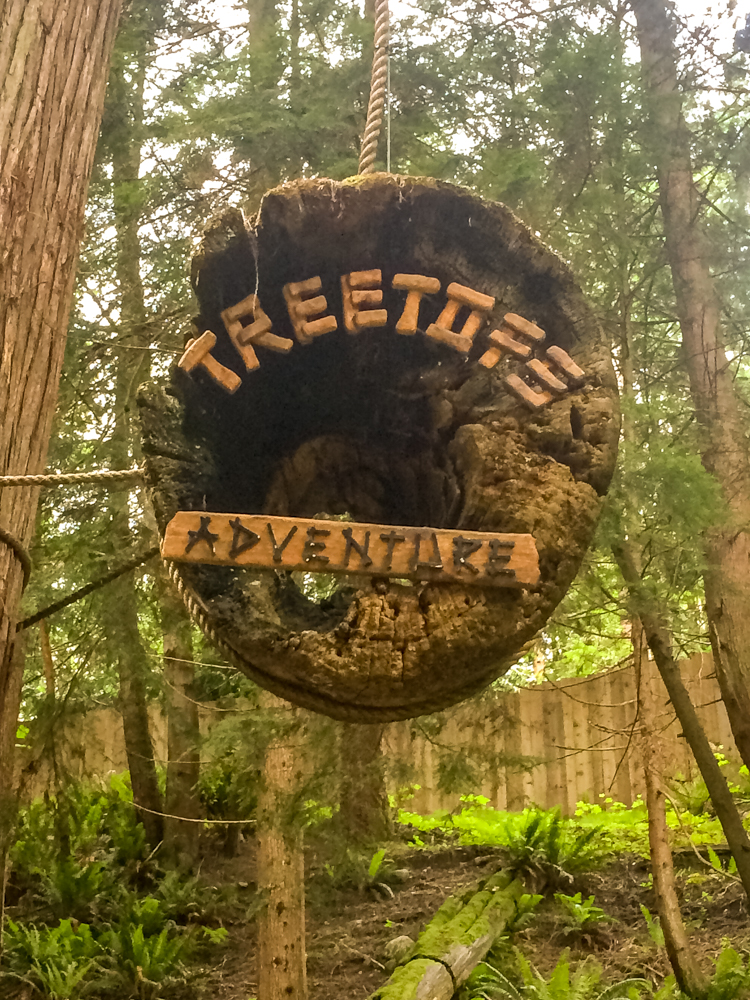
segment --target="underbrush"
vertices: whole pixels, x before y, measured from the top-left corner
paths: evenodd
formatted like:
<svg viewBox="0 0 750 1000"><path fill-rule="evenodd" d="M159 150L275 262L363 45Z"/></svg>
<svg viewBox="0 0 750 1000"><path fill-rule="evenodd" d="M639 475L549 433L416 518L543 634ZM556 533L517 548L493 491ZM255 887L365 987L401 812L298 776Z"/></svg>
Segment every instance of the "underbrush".
<svg viewBox="0 0 750 1000"><path fill-rule="evenodd" d="M668 976L660 987L640 976L626 976L609 983L605 981L601 965L589 956L578 962L571 962L569 950L564 951L549 976L541 974L518 947L508 951L491 953L487 960L476 967L457 996L457 1000L605 1000L649 998L653 1000L690 1000L677 986L673 976ZM742 1000L750 987L750 960L744 959L726 942L714 964L701 1000Z"/></svg>
<svg viewBox="0 0 750 1000"><path fill-rule="evenodd" d="M475 844L502 848L509 864L520 871L539 862L571 872L598 868L609 858L624 854L649 858L647 808L639 798L631 807L604 797L601 804L578 803L575 817L563 818L559 809L545 810L531 807L519 812L496 811L483 796L461 796L459 807L455 811L441 810L426 816L400 809L398 815L399 822L415 831L411 839L413 846L422 847L451 841L466 845ZM673 850L678 851L724 843L724 835L718 819L706 812L695 813L686 808L677 811L670 802L666 819L672 832Z"/></svg>
<svg viewBox="0 0 750 1000"><path fill-rule="evenodd" d="M174 996L196 972L198 966L228 935L220 923L231 902L230 895L201 884L198 879L161 868L157 852L150 852L132 802L132 793L126 776L117 775L105 788L73 783L56 796L49 796L23 810L18 819L16 840L10 852L10 873L6 895L7 905L0 993L5 996L14 981L32 988L34 994L56 1000L78 1000L91 995L146 1000Z"/></svg>

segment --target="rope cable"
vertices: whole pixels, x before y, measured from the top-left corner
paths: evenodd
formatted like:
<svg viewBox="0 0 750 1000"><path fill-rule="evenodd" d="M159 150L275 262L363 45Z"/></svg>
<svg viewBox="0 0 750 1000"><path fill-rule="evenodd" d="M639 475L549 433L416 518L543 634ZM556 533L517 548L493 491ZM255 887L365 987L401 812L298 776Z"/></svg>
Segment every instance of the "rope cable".
<svg viewBox="0 0 750 1000"><path fill-rule="evenodd" d="M127 470L99 471L72 473L61 473L34 475L0 476L0 487L7 486L28 486L67 485L106 482L126 482L144 480L144 470L139 467Z"/></svg>
<svg viewBox="0 0 750 1000"><path fill-rule="evenodd" d="M374 50L367 118L361 149L358 173L363 174L374 172L374 164L377 153L378 141L382 127L389 73L389 37L390 37L388 0L376 0Z"/></svg>
<svg viewBox="0 0 750 1000"><path fill-rule="evenodd" d="M137 568L144 563L159 554L159 547L153 547L121 565L114 570L66 596L18 623L15 631L23 631L43 619L82 599L98 589L112 582L121 576Z"/></svg>

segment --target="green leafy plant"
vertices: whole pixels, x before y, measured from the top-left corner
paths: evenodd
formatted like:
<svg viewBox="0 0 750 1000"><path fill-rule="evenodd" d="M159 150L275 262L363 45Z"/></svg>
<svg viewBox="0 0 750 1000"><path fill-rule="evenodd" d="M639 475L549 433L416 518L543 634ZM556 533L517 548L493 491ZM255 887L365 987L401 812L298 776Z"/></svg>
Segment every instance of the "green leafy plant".
<svg viewBox="0 0 750 1000"><path fill-rule="evenodd" d="M528 894L524 893L516 900L514 913L508 921L506 925L506 934L511 935L516 934L531 924L536 914L536 910L543 897L541 894Z"/></svg>
<svg viewBox="0 0 750 1000"><path fill-rule="evenodd" d="M555 893L555 899L562 910L562 918L567 933L579 937L595 934L605 925L612 923L613 918L607 915L604 910L594 904L594 895L589 896L585 901L579 892L572 896L561 893Z"/></svg>
<svg viewBox="0 0 750 1000"><path fill-rule="evenodd" d="M535 879L540 885L569 887L574 873L597 866L602 859L602 852L597 842L597 829L593 827L582 829L562 817L559 808L546 811L534 808L525 809L520 813L501 812L487 806L488 800L477 796L467 796L462 799L462 809L457 813L438 812L424 818L417 814L400 811L398 820L422 831L430 832L438 829L458 836L460 842L503 846L506 866L514 875Z"/></svg>
<svg viewBox="0 0 750 1000"><path fill-rule="evenodd" d="M204 926L201 929L202 936L209 944L217 946L225 943L228 936L228 931L224 927L212 928Z"/></svg>
<svg viewBox="0 0 750 1000"><path fill-rule="evenodd" d="M102 943L106 948L112 968L107 978L113 987L124 983L139 1000L154 1000L161 989L184 981L185 973L183 962L187 955L188 945L187 938L170 936L170 928L164 927L158 934L146 935L143 925L124 921L102 936Z"/></svg>
<svg viewBox="0 0 750 1000"><path fill-rule="evenodd" d="M649 986L642 978L629 978L608 986L601 984L602 969L597 963L588 958L571 974L567 949L561 956L549 979L545 979L528 961L519 949L514 949L520 981L515 981L487 963L481 963L468 979L464 989L463 1000L614 1000L619 997L634 1000Z"/></svg>
<svg viewBox="0 0 750 1000"><path fill-rule="evenodd" d="M324 869L332 887L336 889L354 888L360 891L369 891L382 896L393 897L393 892L389 885L394 879L395 867L393 862L386 858L386 849L381 848L372 855L348 844L340 849L333 861L325 864Z"/></svg>
<svg viewBox="0 0 750 1000"><path fill-rule="evenodd" d="M127 775L114 775L107 788L95 787L81 783L71 783L58 794L33 803L19 813L15 841L10 854L14 882L35 889L40 881L43 895L57 918L74 916L84 920L90 916L90 907L97 898L111 889L115 880L107 874L111 863L127 866L126 877L141 866L146 855L144 832L132 805L132 793ZM123 871L118 871L118 882L122 883Z"/></svg>
<svg viewBox="0 0 750 1000"><path fill-rule="evenodd" d="M72 920L61 920L58 926L53 928L33 924L23 925L10 920L7 925L4 939L6 959L12 976L26 980L38 988L43 995L58 1000L77 1000L85 995L90 984L87 980L92 969L98 968L97 958L101 955L101 948L94 939L89 925L83 923L74 928Z"/></svg>
<svg viewBox="0 0 750 1000"><path fill-rule="evenodd" d="M504 845L507 857L507 867L511 873L523 878L534 878L538 884L552 886L571 883L573 873L593 866L599 859L598 852L591 845L595 832L571 833L569 825L562 818L558 808L546 812L539 810L524 810L520 823L510 823L506 825L507 839Z"/></svg>
<svg viewBox="0 0 750 1000"><path fill-rule="evenodd" d="M660 924L660 920L658 916L653 916L648 908L644 904L640 904L640 908L647 925L649 935L654 943L659 947L664 947L665 943L664 934Z"/></svg>
<svg viewBox="0 0 750 1000"><path fill-rule="evenodd" d="M724 940L722 950L715 962L713 974L702 1000L738 1000L750 990L750 958L746 961ZM654 1000L690 1000L678 987L674 976L669 975L659 990L654 995Z"/></svg>
<svg viewBox="0 0 750 1000"><path fill-rule="evenodd" d="M72 858L52 859L48 869L39 871L43 895L50 906L54 917L61 919L69 917L81 920L92 918L94 904L105 891L111 888L112 880L102 861L93 861L85 865Z"/></svg>
<svg viewBox="0 0 750 1000"><path fill-rule="evenodd" d="M709 846L707 850L709 861L714 871L720 874L737 876L737 866L735 858L730 856L725 866L722 860L714 849Z"/></svg>

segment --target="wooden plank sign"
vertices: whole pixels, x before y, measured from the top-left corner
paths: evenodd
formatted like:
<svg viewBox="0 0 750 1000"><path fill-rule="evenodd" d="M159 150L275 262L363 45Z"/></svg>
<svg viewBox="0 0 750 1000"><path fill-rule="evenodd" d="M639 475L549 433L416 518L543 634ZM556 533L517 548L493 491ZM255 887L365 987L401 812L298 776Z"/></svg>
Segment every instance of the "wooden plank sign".
<svg viewBox="0 0 750 1000"><path fill-rule="evenodd" d="M169 522L161 548L162 558L182 562L313 572L359 574L435 582L457 582L485 587L519 587L536 585L540 576L536 545L531 534L511 534L412 527L259 515L180 511Z"/></svg>

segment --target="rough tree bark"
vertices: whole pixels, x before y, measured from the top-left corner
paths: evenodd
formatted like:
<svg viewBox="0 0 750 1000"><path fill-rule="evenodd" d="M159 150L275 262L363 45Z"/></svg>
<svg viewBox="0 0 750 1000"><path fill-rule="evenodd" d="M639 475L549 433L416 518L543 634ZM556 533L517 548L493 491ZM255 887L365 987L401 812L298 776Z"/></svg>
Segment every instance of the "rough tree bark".
<svg viewBox="0 0 750 1000"><path fill-rule="evenodd" d="M61 5L48 0L0 0L0 219L0 458L1 474L41 473L44 468L64 349L78 250L83 230L84 206L102 111L108 68L123 0L102 0L97 4L76 0ZM21 683L21 658L12 655L16 618L25 572L18 550L5 534L0 542L0 818L0 866L14 808L13 757ZM0 492L0 527L23 546L28 546L33 534L39 490L13 488Z"/></svg>
<svg viewBox="0 0 750 1000"><path fill-rule="evenodd" d="M655 680L648 667L647 646L642 624L636 616L632 620L632 639L638 689L640 723L640 747L643 760L648 816L650 854L656 900L667 953L679 987L690 996L699 996L707 985L690 945L681 913L675 885L673 860L669 839L664 791L662 785L662 773L658 765L665 759L657 724L658 716Z"/></svg>
<svg viewBox="0 0 750 1000"><path fill-rule="evenodd" d="M689 131L686 125L677 74L675 32L665 0L632 0L641 54L642 70L650 118L652 146L656 161L667 254L672 273L677 308L695 410L705 432L703 466L719 480L730 514L728 522L709 534L705 543L707 570L705 574L706 606L717 676L738 749L745 764L750 767L750 614L750 477L746 416L734 388L720 325L720 311L700 229L698 193L693 178Z"/></svg>
<svg viewBox="0 0 750 1000"><path fill-rule="evenodd" d="M286 731L276 736L267 748L262 783L257 806L257 853L258 887L265 897L266 904L258 919L258 995L263 1000L307 1000L303 832L301 825L294 822L294 800L300 784L300 759L296 750L299 735ZM279 700L266 695L265 705L283 705ZM284 705L283 712L289 714L289 705Z"/></svg>
<svg viewBox="0 0 750 1000"><path fill-rule="evenodd" d="M200 825L194 822L182 822L174 817L199 818L201 809L195 789L199 776L199 759L198 755L199 727L198 707L192 690L194 671L191 626L183 604L171 588L165 573L159 575L159 592L164 650L164 674L168 728L168 755L165 804L165 846L169 857L180 866L192 867L198 859Z"/></svg>
<svg viewBox="0 0 750 1000"><path fill-rule="evenodd" d="M340 800L339 819L342 832L347 839L357 843L381 843L388 840L392 833L391 819L385 780L382 740L387 727L383 724L342 724L339 730L340 776Z"/></svg>

